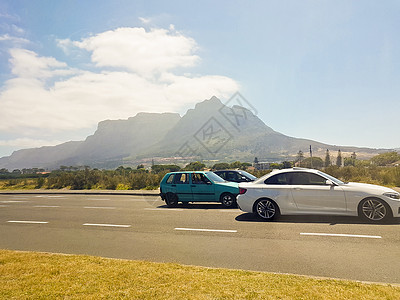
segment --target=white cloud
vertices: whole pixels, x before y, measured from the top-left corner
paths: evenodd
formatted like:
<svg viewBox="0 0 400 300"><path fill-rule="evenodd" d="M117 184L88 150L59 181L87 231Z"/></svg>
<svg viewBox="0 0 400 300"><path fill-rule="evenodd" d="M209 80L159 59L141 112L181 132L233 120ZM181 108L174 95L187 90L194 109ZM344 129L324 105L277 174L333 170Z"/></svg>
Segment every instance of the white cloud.
<svg viewBox="0 0 400 300"><path fill-rule="evenodd" d="M74 45L80 48L92 52L92 60L98 67L107 67L120 68L141 74L146 76L163 72L179 67L190 67L195 65L199 61L199 57L193 53L198 49L196 43L192 38L186 37L178 33L169 31L164 29L154 29L147 31L143 28L120 28L115 30L104 32L79 42L73 42Z"/></svg>
<svg viewBox="0 0 400 300"><path fill-rule="evenodd" d="M50 57L39 57L35 52L23 49L10 49L10 62L12 66L12 73L20 78L28 78L43 79L50 78L56 76L61 76L70 75L74 72L68 69L66 64L58 61L54 58Z"/></svg>
<svg viewBox="0 0 400 300"><path fill-rule="evenodd" d="M178 33L162 29L146 31L142 28L121 28L113 31L107 31L80 41L58 40L58 45L71 55L77 54L74 49L82 49L91 53L92 64L99 68L97 72L73 68L53 57L45 57L27 49L17 48L10 49L10 61L11 71L15 78L6 81L0 92L0 134L19 136L15 141L33 141L40 137L43 142L47 140L58 140L60 135L72 131L94 127L98 122L107 119L118 119L131 117L142 111L152 112L179 111L184 107L214 96L228 98L239 89L238 83L231 78L214 75L195 76L187 75L183 76L174 74L174 69L193 66L200 61L196 53L197 46L195 41ZM0 146L11 145L10 141L3 141Z"/></svg>
<svg viewBox="0 0 400 300"><path fill-rule="evenodd" d="M140 20L142 24L147 24L151 23L151 19L149 18L139 17L139 21Z"/></svg>
<svg viewBox="0 0 400 300"><path fill-rule="evenodd" d="M10 140L0 140L0 146L9 146L19 148L32 148L44 146L53 146L62 143L62 141L58 140L50 140L52 141L45 140L41 140L41 139L37 140L29 138L16 138L18 139Z"/></svg>
<svg viewBox="0 0 400 300"><path fill-rule="evenodd" d="M12 36L8 35L10 34L5 34L0 36L0 42L11 42L15 44L28 44L29 42L29 40L23 38Z"/></svg>

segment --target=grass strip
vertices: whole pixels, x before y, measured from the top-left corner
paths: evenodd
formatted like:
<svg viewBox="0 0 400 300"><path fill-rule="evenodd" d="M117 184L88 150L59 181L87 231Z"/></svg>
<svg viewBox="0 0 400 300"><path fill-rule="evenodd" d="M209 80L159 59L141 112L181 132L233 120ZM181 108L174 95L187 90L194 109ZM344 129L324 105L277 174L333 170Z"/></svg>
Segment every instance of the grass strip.
<svg viewBox="0 0 400 300"><path fill-rule="evenodd" d="M283 275L261 272L221 269L187 266L169 263L158 263L139 261L120 260L78 255L68 255L0 250L0 299L375 299L400 299L400 287L388 285L368 284L353 281L309 278L304 276Z"/></svg>

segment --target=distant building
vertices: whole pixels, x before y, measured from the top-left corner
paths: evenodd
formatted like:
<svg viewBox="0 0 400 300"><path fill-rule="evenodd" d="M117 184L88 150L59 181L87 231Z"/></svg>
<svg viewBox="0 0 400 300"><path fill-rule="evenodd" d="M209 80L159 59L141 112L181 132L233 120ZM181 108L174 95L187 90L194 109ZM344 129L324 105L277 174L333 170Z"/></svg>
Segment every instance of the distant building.
<svg viewBox="0 0 400 300"><path fill-rule="evenodd" d="M266 170L270 169L270 167L271 163L269 162L256 162L258 163L254 163L253 166L256 170Z"/></svg>

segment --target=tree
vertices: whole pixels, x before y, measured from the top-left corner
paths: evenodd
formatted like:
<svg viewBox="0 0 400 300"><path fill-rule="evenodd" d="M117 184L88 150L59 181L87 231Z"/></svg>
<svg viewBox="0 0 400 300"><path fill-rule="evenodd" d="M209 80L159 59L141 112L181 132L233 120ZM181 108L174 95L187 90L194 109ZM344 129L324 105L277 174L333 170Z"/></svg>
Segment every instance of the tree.
<svg viewBox="0 0 400 300"><path fill-rule="evenodd" d="M299 163L301 164L304 159L304 154L300 149L299 152L297 154L295 161L295 163Z"/></svg>
<svg viewBox="0 0 400 300"><path fill-rule="evenodd" d="M292 162L288 161L283 161L282 163L282 167L286 169L287 168L291 168L292 166Z"/></svg>
<svg viewBox="0 0 400 300"><path fill-rule="evenodd" d="M243 163L239 161L237 161L232 163L231 163L229 167L232 169L239 169L246 170L247 168L248 167L252 165L249 163Z"/></svg>
<svg viewBox="0 0 400 300"><path fill-rule="evenodd" d="M329 167L331 164L330 153L328 148L326 151L326 153L324 165L325 167Z"/></svg>
<svg viewBox="0 0 400 300"><path fill-rule="evenodd" d="M350 158L356 160L357 158L357 156L355 152L352 153Z"/></svg>
<svg viewBox="0 0 400 300"><path fill-rule="evenodd" d="M192 162L187 165L186 165L184 169L190 171L200 171L204 169L205 168L205 164L202 163L198 161L194 162Z"/></svg>
<svg viewBox="0 0 400 300"><path fill-rule="evenodd" d="M174 165L170 164L172 165L152 165L151 168L152 172L157 174L166 171L171 172L175 172L180 170L181 169L178 165Z"/></svg>
<svg viewBox="0 0 400 300"><path fill-rule="evenodd" d="M342 160L341 151L339 148L338 153L336 160L336 166L341 167L342 165Z"/></svg>
<svg viewBox="0 0 400 300"><path fill-rule="evenodd" d="M231 166L227 163L216 163L218 164L214 164L212 168L212 169L216 170L220 170L229 169L230 167Z"/></svg>
<svg viewBox="0 0 400 300"><path fill-rule="evenodd" d="M344 161L344 165L347 166L355 166L356 164L356 160L357 156L355 152L353 152L350 157L351 158L345 158Z"/></svg>
<svg viewBox="0 0 400 300"><path fill-rule="evenodd" d="M380 166L384 166L389 165L400 160L400 156L397 152L393 151L394 152L388 152L377 155L371 158L371 162L376 165Z"/></svg>
<svg viewBox="0 0 400 300"><path fill-rule="evenodd" d="M254 159L254 164L258 164L259 162L258 158L256 156Z"/></svg>
<svg viewBox="0 0 400 300"><path fill-rule="evenodd" d="M312 167L316 169L319 169L323 167L324 165L324 161L319 157L310 157L303 160L302 165L303 166L307 168L311 168L311 158L312 160Z"/></svg>

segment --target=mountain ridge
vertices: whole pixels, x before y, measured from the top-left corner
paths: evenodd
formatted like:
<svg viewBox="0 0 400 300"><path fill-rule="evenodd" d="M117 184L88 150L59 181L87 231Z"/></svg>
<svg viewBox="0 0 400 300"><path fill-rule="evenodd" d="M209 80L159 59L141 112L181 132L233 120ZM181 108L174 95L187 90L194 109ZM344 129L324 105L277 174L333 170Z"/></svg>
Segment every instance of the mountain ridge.
<svg viewBox="0 0 400 300"><path fill-rule="evenodd" d="M41 168L55 169L62 165L86 165L99 168L114 168L120 165L133 165L144 162L161 162L165 161L177 163L192 160L214 160L233 161L237 160L252 161L254 157L265 158L272 160L284 160L294 156L300 150L306 153L311 145L315 153L323 153L327 148L331 151L354 152L361 151L373 155L385 151L385 149L377 149L330 145L307 139L291 137L278 132L268 126L248 108L238 105L226 106L215 96L196 104L194 108L187 111L182 117L176 113L139 113L132 117L122 120L106 120L99 122L96 131L83 141L72 141L53 146L18 150L11 155L0 159L0 168L15 169L36 167Z"/></svg>

